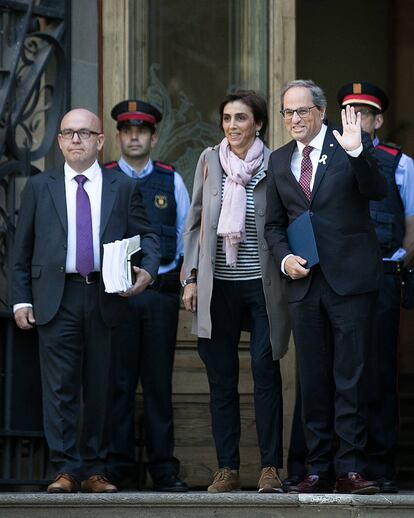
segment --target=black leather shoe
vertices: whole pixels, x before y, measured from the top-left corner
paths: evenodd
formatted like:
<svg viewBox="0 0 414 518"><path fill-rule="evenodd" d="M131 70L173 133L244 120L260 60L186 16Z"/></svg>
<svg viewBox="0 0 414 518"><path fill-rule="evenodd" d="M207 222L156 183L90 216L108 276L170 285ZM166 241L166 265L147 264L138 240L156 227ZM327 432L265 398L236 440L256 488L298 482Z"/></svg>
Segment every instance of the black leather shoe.
<svg viewBox="0 0 414 518"><path fill-rule="evenodd" d="M184 482L179 479L177 475L173 474L154 480L153 490L160 492L189 492L188 486Z"/></svg>
<svg viewBox="0 0 414 518"><path fill-rule="evenodd" d="M398 486L396 484L393 480L382 478L381 478L377 480L378 485L380 489L380 493L383 493L394 494L399 492Z"/></svg>
<svg viewBox="0 0 414 518"><path fill-rule="evenodd" d="M284 492L288 492L291 486L296 486L305 478L298 475L292 475L282 481L282 488Z"/></svg>

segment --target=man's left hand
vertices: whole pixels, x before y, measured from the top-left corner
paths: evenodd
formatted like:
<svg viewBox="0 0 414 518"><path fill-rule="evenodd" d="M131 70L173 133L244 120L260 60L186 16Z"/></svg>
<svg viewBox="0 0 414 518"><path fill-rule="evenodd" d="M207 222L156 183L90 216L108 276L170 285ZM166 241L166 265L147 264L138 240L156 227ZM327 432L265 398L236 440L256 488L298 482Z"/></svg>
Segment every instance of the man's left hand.
<svg viewBox="0 0 414 518"><path fill-rule="evenodd" d="M134 266L133 268L136 275L136 279L134 284L131 288L124 292L119 293L120 296L125 297L129 297L137 294L145 290L150 283L152 282L152 278L150 274L144 269Z"/></svg>
<svg viewBox="0 0 414 518"><path fill-rule="evenodd" d="M341 110L343 132L342 136L337 130L332 131L338 142L346 152L353 151L360 147L361 143L361 116L360 112L356 113L354 107L347 105L346 108Z"/></svg>

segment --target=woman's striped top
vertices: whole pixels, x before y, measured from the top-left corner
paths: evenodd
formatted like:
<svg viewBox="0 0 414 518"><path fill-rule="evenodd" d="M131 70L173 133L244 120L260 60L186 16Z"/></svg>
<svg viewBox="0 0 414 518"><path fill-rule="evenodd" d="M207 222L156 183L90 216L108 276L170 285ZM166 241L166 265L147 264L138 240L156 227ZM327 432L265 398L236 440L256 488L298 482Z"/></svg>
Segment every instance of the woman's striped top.
<svg viewBox="0 0 414 518"><path fill-rule="evenodd" d="M226 257L223 248L223 240L222 236L218 236L217 242L214 278L224 280L248 280L261 278L261 270L258 249L258 241L255 220L255 211L253 195L253 191L258 182L266 175L262 164L261 169L252 178L246 186L246 202L245 241L240 243L238 251L237 262L235 267L226 266ZM227 176L223 173L222 188L222 198L223 200L224 184Z"/></svg>

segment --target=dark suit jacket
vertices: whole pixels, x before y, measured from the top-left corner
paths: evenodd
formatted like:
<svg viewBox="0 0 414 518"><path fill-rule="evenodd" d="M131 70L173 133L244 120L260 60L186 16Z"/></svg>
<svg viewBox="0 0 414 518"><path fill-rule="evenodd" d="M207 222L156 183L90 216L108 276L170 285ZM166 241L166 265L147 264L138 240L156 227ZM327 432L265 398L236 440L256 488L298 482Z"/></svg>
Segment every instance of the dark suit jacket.
<svg viewBox="0 0 414 518"><path fill-rule="evenodd" d="M59 308L64 289L67 242L67 215L64 172L63 167L30 177L22 194L21 206L15 236L12 293L12 304L27 302L33 304L37 325L45 324L53 318ZM102 168L102 191L100 232L101 254L101 264L104 243L140 234L142 239L141 244L143 252L141 266L156 278L160 257L158 236L154 233L146 214L138 184L121 172ZM100 305L103 318L108 325L115 325L121 322L128 313L127 299L115 294L106 294L101 280L100 293Z"/></svg>
<svg viewBox="0 0 414 518"><path fill-rule="evenodd" d="M267 188L267 202L265 236L270 248L280 267L282 259L291 252L286 235L286 227L306 210L310 210L320 261L320 267L327 281L333 290L340 295L345 295L369 292L377 289L382 270L379 248L369 211L369 199L380 200L386 195L386 179L379 171L372 144L368 134L363 133L363 151L359 157L353 159L339 145L332 132L332 127L328 126L321 155L326 155L325 164L319 162L310 201L309 202L291 171L291 157L297 145L296 141L292 141L272 153L269 162L269 170ZM301 300L307 292L311 281L311 275L302 279L288 281L288 301Z"/></svg>

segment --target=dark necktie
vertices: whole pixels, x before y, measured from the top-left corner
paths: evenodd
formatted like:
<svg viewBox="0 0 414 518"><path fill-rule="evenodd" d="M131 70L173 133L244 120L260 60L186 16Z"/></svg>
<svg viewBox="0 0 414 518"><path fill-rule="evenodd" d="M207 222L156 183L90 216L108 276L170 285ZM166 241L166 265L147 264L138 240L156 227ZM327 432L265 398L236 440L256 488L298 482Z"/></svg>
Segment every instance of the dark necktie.
<svg viewBox="0 0 414 518"><path fill-rule="evenodd" d="M309 146L305 146L302 152L301 172L300 173L299 183L305 195L309 200L311 196L310 184L312 177L312 163L310 158L310 154L313 148L313 147Z"/></svg>
<svg viewBox="0 0 414 518"><path fill-rule="evenodd" d="M94 265L92 226L91 207L89 197L84 188L84 184L87 180L87 177L83 175L78 175L74 177L78 184L76 196L76 268L79 273L85 277L93 270Z"/></svg>

